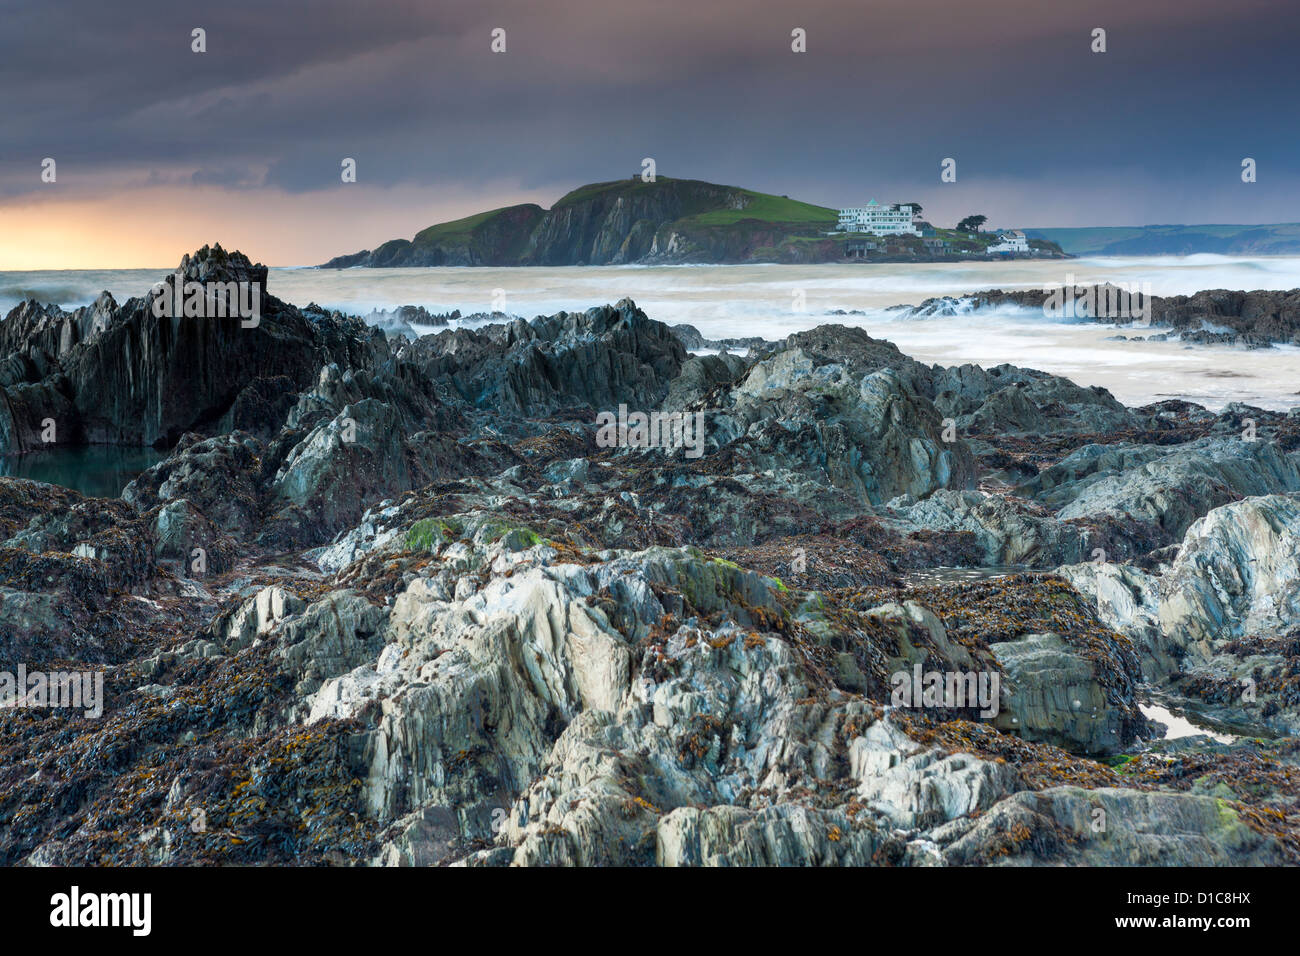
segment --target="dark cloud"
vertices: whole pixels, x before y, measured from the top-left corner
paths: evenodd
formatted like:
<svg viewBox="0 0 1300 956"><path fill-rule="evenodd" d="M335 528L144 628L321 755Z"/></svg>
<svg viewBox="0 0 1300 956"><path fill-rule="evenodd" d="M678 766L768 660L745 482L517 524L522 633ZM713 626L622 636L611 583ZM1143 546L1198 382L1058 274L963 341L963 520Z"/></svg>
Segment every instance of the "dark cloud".
<svg viewBox="0 0 1300 956"><path fill-rule="evenodd" d="M217 169L203 169L195 171L192 175L190 180L193 185L206 185L245 189L265 186L265 176L257 171L244 167L228 167Z"/></svg>
<svg viewBox="0 0 1300 956"><path fill-rule="evenodd" d="M337 186L341 158L355 157L362 182L390 187L502 181L540 190L632 173L643 156L655 156L661 172L745 184L825 202L905 193L934 207L978 200L978 185L1023 183L1070 197L1083 210L1105 189L1111 203L1159 209L1168 220L1197 221L1199 199L1233 188L1241 156L1259 159L1260 181L1252 192L1234 195L1243 219L1299 219L1300 142L1294 118L1298 84L1293 50L1300 14L1290 0L1168 0L1043 3L1039 0L890 0L865 4L810 0L797 5L771 0L679 0L612 5L594 0L440 3L325 0L297 5L235 0L218 5L152 0L132 2L8 0L0 51L0 110L6 133L0 160L0 198L39 190L39 158L54 155L83 188L151 175L211 186L307 192ZM938 182L939 160L957 157L960 183L946 194ZM790 29L808 30L808 54L790 53ZM507 28L507 54L489 52L490 29ZM1106 28L1108 53L1089 52L1092 28ZM190 30L206 29L208 53L190 52Z"/></svg>

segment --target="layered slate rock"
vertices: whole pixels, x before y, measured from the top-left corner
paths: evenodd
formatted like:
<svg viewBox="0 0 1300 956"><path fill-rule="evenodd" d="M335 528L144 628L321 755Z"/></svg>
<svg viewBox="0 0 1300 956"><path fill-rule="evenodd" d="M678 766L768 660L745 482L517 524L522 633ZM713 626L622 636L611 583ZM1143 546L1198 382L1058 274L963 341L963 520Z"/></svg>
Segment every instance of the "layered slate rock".
<svg viewBox="0 0 1300 956"><path fill-rule="evenodd" d="M627 298L615 305L540 318L530 323L523 320L479 329L457 329L422 338L409 349L413 359L429 376L448 383L456 396L478 409L490 409L494 414L542 416L569 405L604 410L624 405L643 412L659 406L686 359L686 350L664 324L650 320Z"/></svg>
<svg viewBox="0 0 1300 956"><path fill-rule="evenodd" d="M165 457L111 501L28 481L0 478L0 636L9 655L55 670L79 663L105 670L101 719L0 708L0 862L37 864L722 865L1270 864L1300 862L1295 775L1299 723L1295 463L1300 417L1233 406L1215 414L1180 402L1125 410L1104 393L1023 368L927 367L860 330L827 325L733 355L688 357L680 337L629 302L524 321L485 315L486 327L390 337L339 314L267 301L262 321L294 361L244 356L240 331L202 323L193 331L220 352L200 403L171 402L155 383L84 415L70 368L125 327L156 351L133 352L141 370L175 386L184 363L162 330L106 298L74 314L26 304L0 331L11 448L40 439L33 430L60 395L70 422L142 440L181 429ZM700 451L597 442L595 413L620 406L701 416ZM997 678L996 701L901 699L897 677ZM1162 739L1163 725L1142 715L1148 696L1216 735ZM252 275L247 259L210 250L190 261L194 276Z"/></svg>
<svg viewBox="0 0 1300 956"><path fill-rule="evenodd" d="M996 725L1005 730L1016 732L1027 738L1090 754L1112 753L1123 748L1131 738L1131 732L1125 733L1125 714L1108 700L1107 690L1097 672L1098 663L1072 647L1057 634L1029 634L1015 641L996 643L990 647L1001 666L1007 680L1006 709L998 715Z"/></svg>
<svg viewBox="0 0 1300 956"><path fill-rule="evenodd" d="M1287 852L1276 837L1248 826L1234 807L1221 798L1189 794L1147 793L1111 789L1089 790L1063 786L1036 793L1020 793L997 806L964 835L943 850L946 860L955 865L1052 863L1057 865L1156 866L1279 865L1287 861Z"/></svg>
<svg viewBox="0 0 1300 956"><path fill-rule="evenodd" d="M1164 530L1172 541L1178 539L1196 519L1215 507L1245 497L1300 491L1300 449L1289 451L1272 442L1229 438L1208 440L1172 449L1141 449L1135 453L1148 459L1141 465L1115 473L1108 468L1105 459L1094 458L1089 476L1069 486L1055 489L1048 500L1063 503L1058 513L1063 518L1079 518L1104 513L1116 513L1149 522ZM1068 468L1073 464L1066 460L1061 467Z"/></svg>
<svg viewBox="0 0 1300 956"><path fill-rule="evenodd" d="M862 360L850 352L849 362L819 362L819 356L796 345L756 364L742 381L731 389L725 416L713 421L715 428L745 436L755 467L818 467L830 483L876 506L901 495L922 497L940 488L962 488L973 482L973 463L964 442L945 440L943 422L933 404L906 384L913 371L887 366L861 375Z"/></svg>
<svg viewBox="0 0 1300 956"><path fill-rule="evenodd" d="M307 385L326 361L362 366L371 363L369 329L357 320L318 324L266 293L267 270L239 253L228 254L217 245L183 258L178 269L184 282L257 283L258 326L246 329L240 316L154 316L154 292L118 306L107 296L69 316L53 306L42 311L29 302L19 306L5 320L0 338L4 348L34 356L37 367L45 366L42 384L59 392L68 404L51 403L46 409L52 417L64 416L63 430L81 442L146 446L172 444L184 433L219 420L245 388L260 379L283 379L295 390ZM158 295L171 296L177 279L171 275ZM31 405L20 393L8 401ZM27 445L11 440L5 451Z"/></svg>
<svg viewBox="0 0 1300 956"><path fill-rule="evenodd" d="M1250 634L1279 635L1300 625L1300 496L1273 495L1248 499L1215 509L1189 528L1181 549L1163 583L1159 614L1164 632L1185 634L1189 643L1215 642Z"/></svg>

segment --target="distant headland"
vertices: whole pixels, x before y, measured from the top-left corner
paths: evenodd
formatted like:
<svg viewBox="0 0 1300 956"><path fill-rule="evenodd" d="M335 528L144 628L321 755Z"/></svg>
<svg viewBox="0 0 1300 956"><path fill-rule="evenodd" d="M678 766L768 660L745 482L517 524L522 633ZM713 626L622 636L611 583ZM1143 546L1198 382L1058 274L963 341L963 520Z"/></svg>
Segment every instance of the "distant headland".
<svg viewBox="0 0 1300 956"><path fill-rule="evenodd" d="M981 230L986 216L970 215L953 229L936 228L922 219L920 203L871 204L838 210L738 187L659 176L649 182L636 175L630 179L586 185L567 193L548 210L534 203L511 206L428 227L409 239L393 239L374 249L336 257L323 264L322 268L441 266L544 266L628 264L816 263L852 260L889 261L941 261L998 255L1020 257L1064 257L1060 246L1048 239Z"/></svg>

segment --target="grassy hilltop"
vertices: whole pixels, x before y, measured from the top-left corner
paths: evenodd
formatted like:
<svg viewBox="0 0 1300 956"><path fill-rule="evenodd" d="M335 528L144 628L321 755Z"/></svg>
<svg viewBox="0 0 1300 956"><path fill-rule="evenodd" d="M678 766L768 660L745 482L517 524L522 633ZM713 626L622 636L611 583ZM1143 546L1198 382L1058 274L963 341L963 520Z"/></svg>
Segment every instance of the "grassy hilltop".
<svg viewBox="0 0 1300 956"><path fill-rule="evenodd" d="M394 239L374 249L332 259L325 266L547 265L616 264L647 261L680 262L816 261L842 256L834 238L824 235L835 228L836 210L749 189L660 176L652 183L639 178L583 185L562 197L548 210L534 204L510 206L427 227L410 240Z"/></svg>
<svg viewBox="0 0 1300 956"><path fill-rule="evenodd" d="M659 176L653 183L636 178L584 185L563 196L548 210L534 203L510 206L427 227L410 239L392 239L376 248L333 258L322 267L519 266L756 262L809 263L845 261L848 242L874 241L865 258L877 261L933 260L936 254L917 236L870 237L835 232L839 212L834 209L740 187ZM992 233L974 234L938 229L934 237L946 241L949 255L981 256L995 237ZM1036 238L1031 244L1038 255L1062 255L1052 241Z"/></svg>

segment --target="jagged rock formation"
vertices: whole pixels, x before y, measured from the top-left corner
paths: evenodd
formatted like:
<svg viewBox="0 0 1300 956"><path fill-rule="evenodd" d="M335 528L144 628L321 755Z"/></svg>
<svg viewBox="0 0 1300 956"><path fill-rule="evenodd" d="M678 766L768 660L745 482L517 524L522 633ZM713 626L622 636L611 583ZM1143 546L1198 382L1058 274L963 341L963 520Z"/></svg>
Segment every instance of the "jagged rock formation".
<svg viewBox="0 0 1300 956"><path fill-rule="evenodd" d="M215 246L185 257L179 267L184 282L256 282L260 292L260 322L256 327L244 328L239 317L154 316L154 293L119 306L106 294L90 306L69 314L56 307L25 302L6 318L0 344L9 356L9 364L26 364L25 382L7 386L0 414L0 453L22 452L41 446L30 385L51 394L52 401L40 404L43 418L55 419L59 442L138 445L173 444L183 433L216 421L258 380L285 380L295 391L308 384L325 361L365 367L383 336L356 319L320 324L265 293L267 269ZM171 296L175 277L167 277L163 296Z"/></svg>
<svg viewBox="0 0 1300 956"><path fill-rule="evenodd" d="M1131 294L1134 290L1107 285L1073 287L1071 301L1086 301L1103 304L1076 311L1078 318L1170 330L1187 342L1209 344L1236 344L1251 347L1267 347L1273 343L1300 344L1300 290L1204 290L1189 296L1143 296L1133 309L1149 304L1149 313L1140 317L1105 311L1104 305L1122 292ZM994 289L959 298L947 297L926 299L917 307L903 306L917 315L959 315L978 309L1010 305L1039 310L1055 296L1065 296L1065 291L1040 289L1008 290Z"/></svg>
<svg viewBox="0 0 1300 956"><path fill-rule="evenodd" d="M260 340L236 323L151 321L146 299L66 313L25 303L0 324L8 449L23 450L43 417L66 415L74 436L169 442L168 455L110 501L27 481L0 478L0 648L31 666L103 668L103 717L0 709L0 863L299 863L355 865L1208 865L1300 863L1296 800L1300 591L1300 418L1238 407L1216 415L1177 402L1129 410L1105 393L1024 368L926 367L860 330L826 325L732 355L689 357L680 337L627 300L581 312L389 340L347 317L266 298ZM596 441L596 414L620 406L702 420L699 457L653 443ZM1142 709L1149 693L1240 739L1167 739ZM195 275L258 275L243 256L203 250L184 267ZM180 342L206 350L198 398L176 394L188 365ZM91 354L125 391L113 401L89 373ZM947 691L990 688L984 700Z"/></svg>
<svg viewBox="0 0 1300 956"><path fill-rule="evenodd" d="M1183 545L1170 570L1160 609L1161 624L1166 632L1184 630L1193 641L1238 637L1253 633L1280 634L1300 621L1300 496L1273 496L1250 498L1214 509L1188 529Z"/></svg>
<svg viewBox="0 0 1300 956"><path fill-rule="evenodd" d="M422 338L402 353L433 378L448 383L458 397L477 409L489 409L497 414L538 416L566 406L608 408L623 403L639 409L659 406L686 358L686 350L664 325L647 319L629 299L612 306L593 308L584 313L563 313L529 322L521 320L479 329L459 329Z"/></svg>

